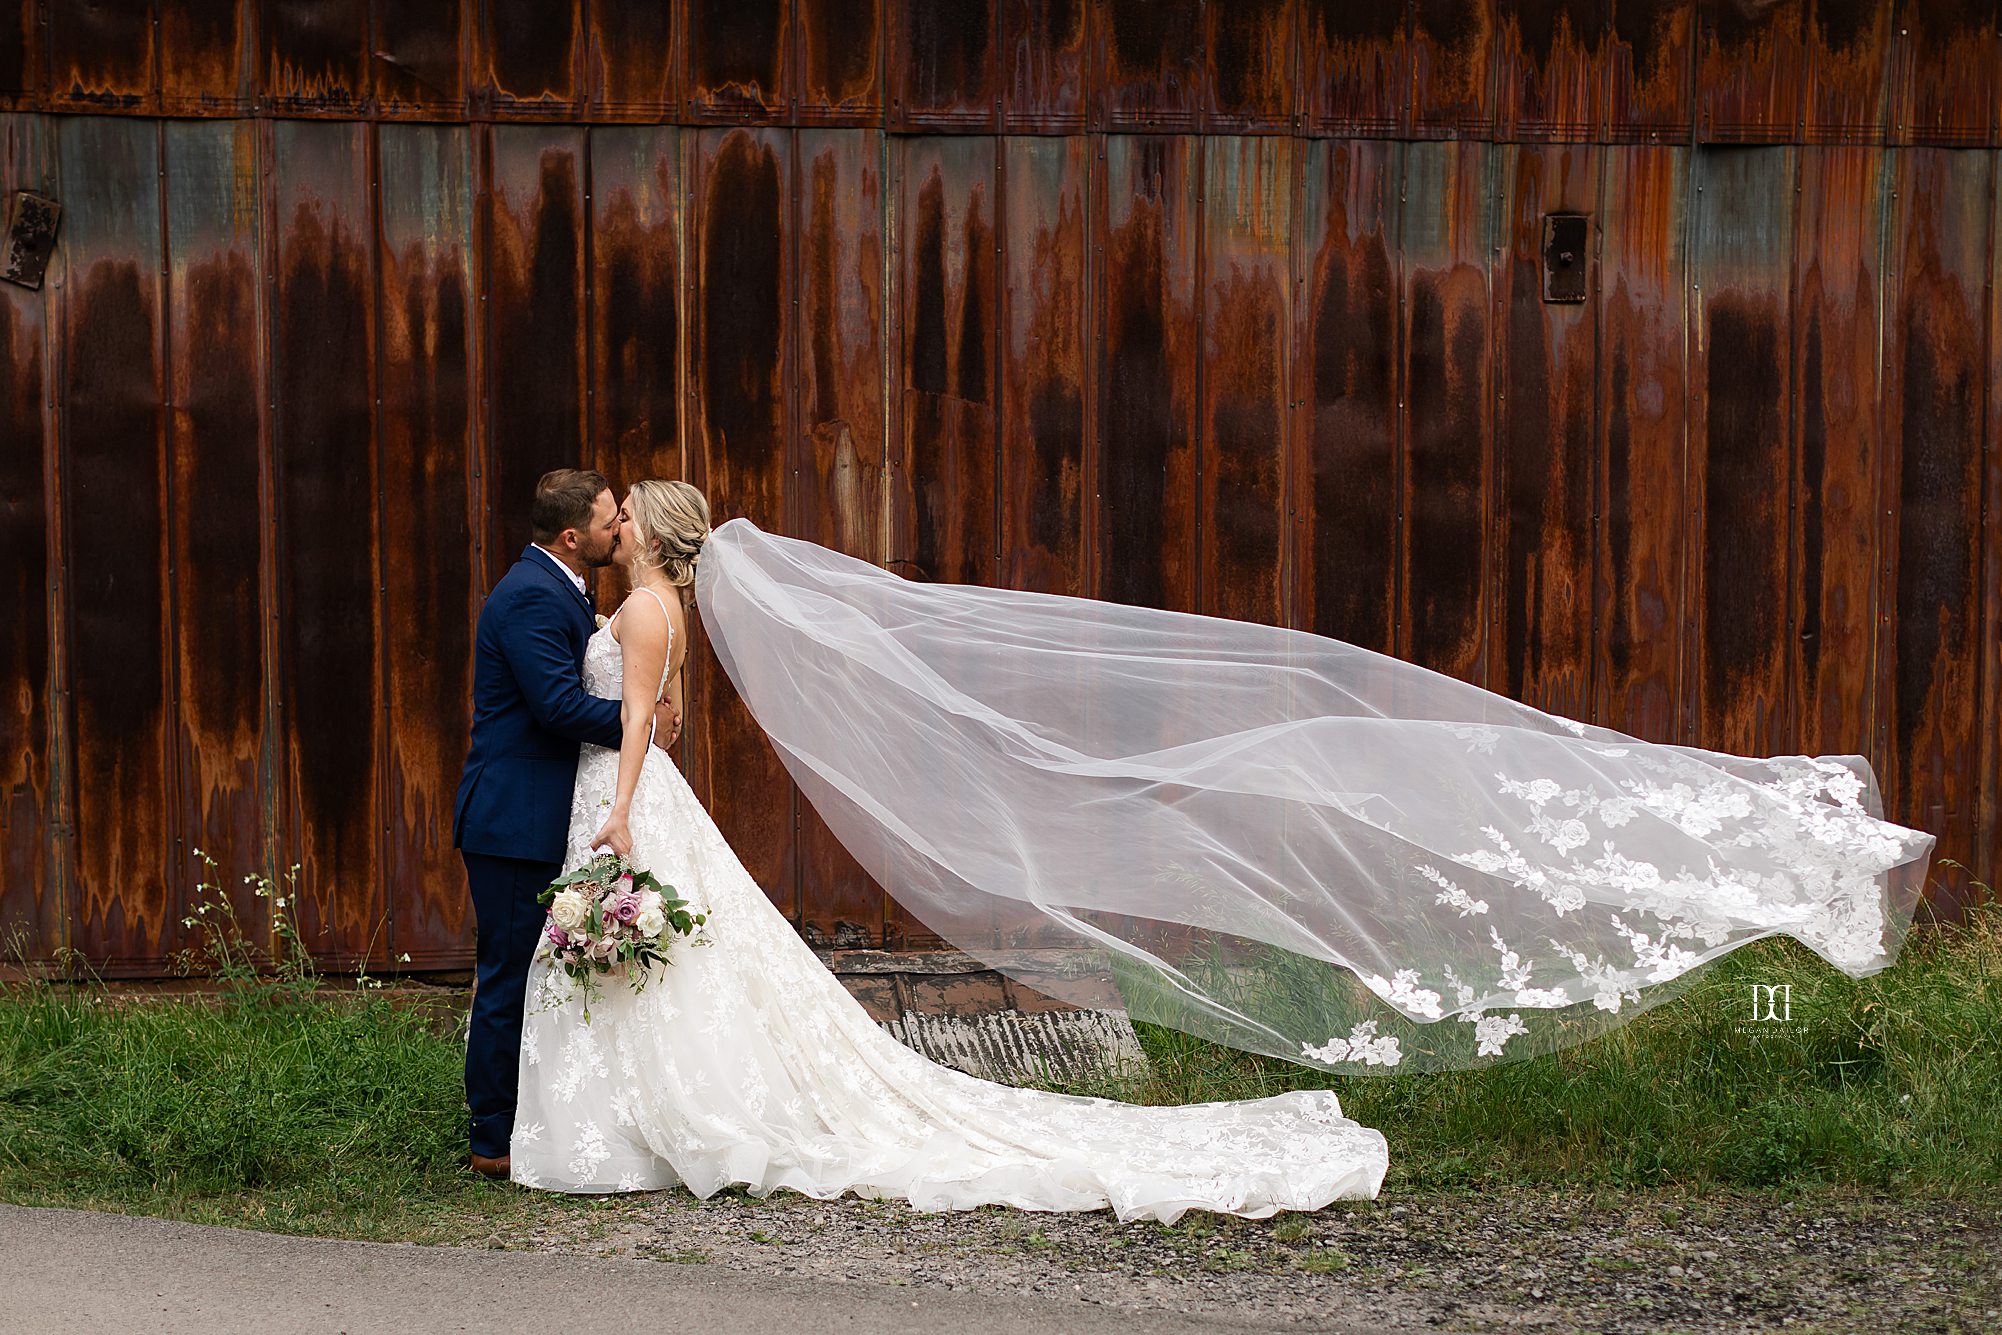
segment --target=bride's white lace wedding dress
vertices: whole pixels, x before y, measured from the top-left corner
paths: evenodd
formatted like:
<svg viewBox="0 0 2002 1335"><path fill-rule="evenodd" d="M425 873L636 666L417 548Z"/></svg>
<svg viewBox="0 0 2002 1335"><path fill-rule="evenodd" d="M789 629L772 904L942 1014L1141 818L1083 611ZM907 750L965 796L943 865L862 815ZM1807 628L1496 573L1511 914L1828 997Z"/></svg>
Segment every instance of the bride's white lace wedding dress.
<svg viewBox="0 0 2002 1335"><path fill-rule="evenodd" d="M1296 1092L1257 1100L1155 1108L990 1083L928 1060L885 1033L824 966L743 867L669 756L649 747L631 808L632 857L707 916L704 946L680 939L642 993L615 979L602 982L586 1023L569 979L545 954L532 964L521 1052L519 1109L511 1147L513 1180L528 1186L578 1193L646 1190L681 1182L702 1198L735 1183L760 1196L782 1186L828 1200L848 1191L934 1210L1002 1204L1033 1210L1113 1209L1120 1219L1174 1220L1191 1207L1255 1217L1377 1194L1388 1164L1384 1136L1345 1117L1330 1092ZM585 744L577 772L566 867L585 862L614 792L617 752ZM621 651L607 626L589 640L584 669L586 689L610 699L620 695Z"/></svg>

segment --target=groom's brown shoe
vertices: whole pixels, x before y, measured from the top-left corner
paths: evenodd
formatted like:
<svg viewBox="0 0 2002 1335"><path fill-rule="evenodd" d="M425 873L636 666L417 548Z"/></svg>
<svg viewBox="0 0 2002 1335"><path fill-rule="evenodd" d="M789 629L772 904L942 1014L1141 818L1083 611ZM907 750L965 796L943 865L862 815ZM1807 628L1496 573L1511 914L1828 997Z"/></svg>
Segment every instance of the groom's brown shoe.
<svg viewBox="0 0 2002 1335"><path fill-rule="evenodd" d="M475 1172L490 1179L506 1180L510 1177L511 1165L509 1155L491 1157L473 1153L470 1157L470 1168Z"/></svg>

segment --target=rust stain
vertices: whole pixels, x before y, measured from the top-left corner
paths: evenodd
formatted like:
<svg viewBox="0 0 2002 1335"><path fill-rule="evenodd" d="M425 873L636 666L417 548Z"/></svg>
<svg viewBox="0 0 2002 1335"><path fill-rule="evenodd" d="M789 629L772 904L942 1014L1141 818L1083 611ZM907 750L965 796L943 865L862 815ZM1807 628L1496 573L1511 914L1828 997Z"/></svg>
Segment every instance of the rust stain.
<svg viewBox="0 0 2002 1335"><path fill-rule="evenodd" d="M1505 295L1498 455L1504 460L1500 519L1505 533L1501 659L1495 686L1512 696L1571 717L1590 717L1594 541L1594 299L1578 305L1547 305L1542 298L1542 218L1549 212L1590 212L1598 198L1598 157L1592 149L1523 149L1514 152L1510 214L1500 284Z"/></svg>
<svg viewBox="0 0 2002 1335"><path fill-rule="evenodd" d="M358 128L302 122L280 126L276 140L278 259L271 337L278 598L277 686L284 740L281 786L288 796L284 827L300 872L301 923L316 956L353 960L373 941L379 958L387 945L374 931L385 912L379 866L378 699L377 499L372 372L373 339L368 209Z"/></svg>
<svg viewBox="0 0 2002 1335"><path fill-rule="evenodd" d="M1296 123L1298 79L1294 66L1300 16L1296 0L1247 0L1223 6L1207 6L1210 104L1209 129L1289 129Z"/></svg>
<svg viewBox="0 0 2002 1335"><path fill-rule="evenodd" d="M387 949L419 966L457 963L471 952L474 925L460 861L449 845L456 784L470 729L472 634L482 580L474 561L476 528L473 504L473 310L470 132L460 127L388 127L380 134L380 440L383 546L394 558L383 563L382 641L386 754L382 858L390 914Z"/></svg>
<svg viewBox="0 0 2002 1335"><path fill-rule="evenodd" d="M1682 598L1682 574L1688 540L1683 487L1687 417L1684 313L1687 296L1686 247L1682 241L1689 154L1681 148L1634 147L1608 150L1604 199L1622 201L1604 221L1600 282L1603 340L1598 369L1603 463L1599 505L1605 517L1600 536L1596 699L1600 723L1652 740L1682 741L1690 735L1681 711L1680 667L1689 615Z"/></svg>
<svg viewBox="0 0 2002 1335"><path fill-rule="evenodd" d="M1493 439L1492 365L1488 323L1488 201L1492 196L1491 169L1480 145L1414 145L1407 153L1402 224L1405 301L1403 341L1405 568L1401 613L1408 632L1399 649L1418 663L1486 685L1483 578L1488 519L1486 490Z"/></svg>
<svg viewBox="0 0 2002 1335"><path fill-rule="evenodd" d="M1700 142L1793 142L1798 136L1802 111L1804 52L1803 13L1807 0L1764 0L1756 4L1741 0L1697 0L1696 134Z"/></svg>
<svg viewBox="0 0 2002 1335"><path fill-rule="evenodd" d="M1409 132L1411 112L1411 34L1404 0L1305 0L1302 82L1303 116L1309 128L1322 133L1391 137Z"/></svg>
<svg viewBox="0 0 2002 1335"><path fill-rule="evenodd" d="M0 645L0 879L0 931L22 931L32 959L52 958L62 939L60 891L48 873L47 831L56 814L50 779L48 700L51 615L47 550L47 495L44 481L45 431L43 408L46 387L40 298L26 292L0 291L0 435L11 447L0 451L0 622L10 629Z"/></svg>
<svg viewBox="0 0 2002 1335"><path fill-rule="evenodd" d="M1000 577L1006 586L1074 595L1085 593L1084 515L1086 330L1089 311L1085 293L1087 144L1081 139L1019 138L1007 142L1007 270L1001 293L1007 309L1003 355L1001 545L1007 560Z"/></svg>
<svg viewBox="0 0 2002 1335"><path fill-rule="evenodd" d="M537 478L552 468L581 466L585 459L582 315L584 308L582 168L584 132L576 128L507 126L492 131L490 258L488 434L486 459L490 520L486 574L490 586L509 568L528 541L528 510Z"/></svg>
<svg viewBox="0 0 2002 1335"><path fill-rule="evenodd" d="M457 119L468 115L464 53L467 24L477 24L477 15L464 5L442 6L405 5L377 0L374 10L373 49L369 54L373 101L384 117L437 115Z"/></svg>
<svg viewBox="0 0 2002 1335"><path fill-rule="evenodd" d="M793 241L788 189L791 169L785 132L736 130L703 133L695 144L697 217L690 244L699 261L691 303L691 368L699 395L691 406L698 429L691 442L691 479L711 497L715 522L740 514L769 530L790 531L786 473L788 311L794 284L787 257ZM801 920L797 795L773 749L731 686L699 630L689 652L695 661L695 772L717 821L756 879L790 921Z"/></svg>
<svg viewBox="0 0 2002 1335"><path fill-rule="evenodd" d="M366 48L369 20L367 0L265 0L262 25L265 48L265 97L276 107L299 113L349 115L361 112L368 89L369 60Z"/></svg>
<svg viewBox="0 0 2002 1335"><path fill-rule="evenodd" d="M221 3L191 5L163 4L158 8L162 109L173 114L210 115L240 115L252 108L255 73L246 27L252 15L248 0L225 0ZM0 87L5 87L4 73L0 73Z"/></svg>
<svg viewBox="0 0 2002 1335"><path fill-rule="evenodd" d="M1295 144L1278 138L1215 138L1205 152L1204 388L1202 578L1204 612L1280 625L1286 620L1280 583L1288 404L1284 386L1291 318L1289 245Z"/></svg>
<svg viewBox="0 0 2002 1335"><path fill-rule="evenodd" d="M1006 131L1072 135L1086 128L1087 0L1010 0L1002 6L1003 33L1000 60Z"/></svg>
<svg viewBox="0 0 2002 1335"><path fill-rule="evenodd" d="M1535 0L1502 8L1497 33L1497 129L1501 136L1523 139L1586 140L1598 137L1604 94L1606 0Z"/></svg>
<svg viewBox="0 0 2002 1335"><path fill-rule="evenodd" d="M485 35L494 104L538 116L569 115L578 99L576 59L584 44L582 0L485 0ZM665 11L666 5L630 7L639 10ZM646 48L618 54L638 57ZM651 21L656 25L664 20L656 13Z"/></svg>
<svg viewBox="0 0 2002 1335"><path fill-rule="evenodd" d="M1395 492L1397 307L1395 149L1384 143L1317 141L1309 145L1303 208L1303 264L1307 278L1302 344L1295 361L1307 421L1299 437L1300 458L1294 466L1303 555L1294 601L1296 625L1381 652L1392 650L1398 503Z"/></svg>
<svg viewBox="0 0 2002 1335"><path fill-rule="evenodd" d="M1093 338L1099 354L1094 472L1097 478L1095 596L1126 603L1195 611L1195 464L1197 359L1195 145L1185 138L1110 139L1093 208L1102 242L1095 255L1103 266Z"/></svg>
<svg viewBox="0 0 2002 1335"><path fill-rule="evenodd" d="M1800 138L1807 143L1881 143L1886 135L1887 89L1886 74L1890 64L1892 0L1815 0L1803 23L1804 46L1803 95Z"/></svg>
<svg viewBox="0 0 2002 1335"><path fill-rule="evenodd" d="M916 130L977 129L995 126L1000 105L996 91L995 0L931 0L926 4L898 6L891 20L891 59L896 78L891 109L891 126Z"/></svg>
<svg viewBox="0 0 2002 1335"><path fill-rule="evenodd" d="M1205 24L1201 0L1098 0L1091 25L1095 129L1193 132L1201 127L1207 93L1203 46Z"/></svg>
<svg viewBox="0 0 2002 1335"><path fill-rule="evenodd" d="M878 38L883 20L879 0L798 0L799 41L802 52L802 85L798 116L799 122L864 125L876 123L882 112L884 96Z"/></svg>
<svg viewBox="0 0 2002 1335"><path fill-rule="evenodd" d="M786 83L791 62L787 58L790 6L767 0L686 0L689 110L699 118L738 121L760 121L781 116L788 110Z"/></svg>
<svg viewBox="0 0 2002 1335"><path fill-rule="evenodd" d="M1892 22L1898 37L1892 44L1892 100L1889 112L1889 142L1945 146L1976 146L1996 143L1998 31L2002 31L2002 17L1995 0L1896 0Z"/></svg>
<svg viewBox="0 0 2002 1335"><path fill-rule="evenodd" d="M618 489L644 477L679 477L682 472L679 366L680 340L678 305L680 273L677 213L681 198L678 176L679 131L672 128L634 127L594 131L591 142L593 185L591 315L594 325L591 455ZM600 582L601 602L613 594L608 582Z"/></svg>
<svg viewBox="0 0 2002 1335"><path fill-rule="evenodd" d="M1413 0L1410 46L1413 89L1413 132L1422 138L1433 134L1485 137L1493 133L1495 123L1491 76L1495 0Z"/></svg>
<svg viewBox="0 0 2002 1335"><path fill-rule="evenodd" d="M1691 61L1695 32L1695 10L1689 0L1606 0L1610 8L1606 74L1606 137L1608 141L1671 144L1689 140L1694 112Z"/></svg>

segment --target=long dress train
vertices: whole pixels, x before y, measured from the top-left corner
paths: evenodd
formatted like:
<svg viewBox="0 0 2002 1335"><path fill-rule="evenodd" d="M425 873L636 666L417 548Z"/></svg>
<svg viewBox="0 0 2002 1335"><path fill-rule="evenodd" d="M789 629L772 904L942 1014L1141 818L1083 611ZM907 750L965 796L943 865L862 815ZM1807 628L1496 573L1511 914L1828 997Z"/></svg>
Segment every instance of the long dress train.
<svg viewBox="0 0 2002 1335"><path fill-rule="evenodd" d="M1031 1210L1114 1210L1119 1218L1173 1221L1191 1207L1264 1218L1282 1209L1314 1210L1340 1197L1375 1197L1388 1166L1384 1135L1344 1117L1333 1092L1295 1092L1256 1100L1154 1108L998 1085L930 1061L884 1032L814 954L745 870L671 758L649 747L631 807L632 857L707 916L702 945L680 939L642 993L605 979L585 1021L570 980L545 954L532 964L520 1062L520 1103L511 1149L513 1179L526 1186L578 1193L648 1190L680 1182L701 1198L736 1183L761 1196L783 1186L825 1200L844 1194L904 1199L923 1211L1003 1204ZM578 768L565 866L581 865L614 794L618 753L586 744ZM620 646L602 627L586 648L585 687L610 699L620 695Z"/></svg>

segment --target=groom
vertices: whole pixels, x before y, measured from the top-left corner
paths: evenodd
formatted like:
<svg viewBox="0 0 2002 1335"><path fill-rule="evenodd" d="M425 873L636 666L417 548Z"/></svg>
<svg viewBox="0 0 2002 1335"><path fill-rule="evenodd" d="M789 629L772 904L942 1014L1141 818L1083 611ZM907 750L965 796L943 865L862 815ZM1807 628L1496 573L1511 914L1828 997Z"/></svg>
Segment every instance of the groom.
<svg viewBox="0 0 2002 1335"><path fill-rule="evenodd" d="M617 749L622 741L621 702L586 693L581 674L586 643L597 626L584 572L610 564L619 543L622 516L607 479L595 471L561 469L540 478L531 513L531 544L486 598L477 623L471 743L455 805L454 846L462 852L477 918L476 979L465 1068L472 1169L500 1179L509 1173L509 1143L514 1122L526 975L545 920L537 895L562 872L580 742ZM656 719L655 736L664 748L678 730L679 718L663 703Z"/></svg>

